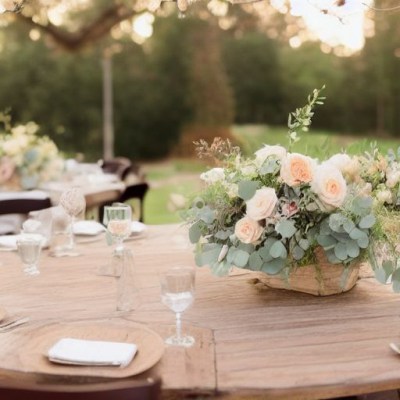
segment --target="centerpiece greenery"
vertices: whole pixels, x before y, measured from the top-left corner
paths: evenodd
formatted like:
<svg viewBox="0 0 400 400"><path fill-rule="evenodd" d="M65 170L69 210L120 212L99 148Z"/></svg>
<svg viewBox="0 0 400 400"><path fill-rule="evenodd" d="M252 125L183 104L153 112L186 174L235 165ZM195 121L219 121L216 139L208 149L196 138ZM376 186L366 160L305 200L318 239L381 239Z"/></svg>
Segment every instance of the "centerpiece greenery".
<svg viewBox="0 0 400 400"><path fill-rule="evenodd" d="M205 183L204 190L193 200L183 216L190 225L189 234L191 242L197 245L195 259L198 266L208 265L215 275L227 275L233 266L288 279L291 272L304 266L319 263L317 249L322 249L329 264L340 264L344 266L344 272L357 261L368 259L375 272L376 277L382 282L392 281L394 290L400 291L400 271L397 267L397 253L398 223L392 223L394 215L398 219L396 208L400 203L400 153L384 156L373 146L370 153L354 156L341 153L324 160L315 159L303 154L292 152L292 148L301 131L308 131L316 106L322 104L325 98L320 96L321 90L315 89L305 105L289 115L288 147L266 145L249 158L243 156L238 148L228 141L216 138L211 145L202 140L196 143L198 155L203 158L210 157L218 164L200 176Z"/></svg>
<svg viewBox="0 0 400 400"><path fill-rule="evenodd" d="M64 161L55 144L51 139L45 136L39 136L39 126L33 122L29 122L24 125L20 125L12 126L9 115L0 113L0 120L4 125L4 130L0 132L0 188L8 190L28 189L32 189L37 187L44 182L57 178L63 170L64 165Z"/></svg>

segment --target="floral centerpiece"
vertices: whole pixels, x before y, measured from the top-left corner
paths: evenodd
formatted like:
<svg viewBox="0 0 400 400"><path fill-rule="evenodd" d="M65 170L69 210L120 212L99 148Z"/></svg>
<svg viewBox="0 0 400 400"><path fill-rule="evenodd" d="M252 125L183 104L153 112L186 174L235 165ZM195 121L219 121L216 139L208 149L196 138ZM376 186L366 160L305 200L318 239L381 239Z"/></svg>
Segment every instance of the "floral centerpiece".
<svg viewBox="0 0 400 400"><path fill-rule="evenodd" d="M0 119L4 124L4 131L0 132L0 188L8 190L28 189L32 189L37 187L44 182L57 178L63 170L64 164L63 160L54 142L47 136L38 136L39 126L33 122L29 122L25 125L11 126L9 116L0 114Z"/></svg>
<svg viewBox="0 0 400 400"><path fill-rule="evenodd" d="M314 106L323 103L324 98L320 96L320 90L314 90L305 107L298 109L289 115L289 148L266 145L249 158L244 157L239 150L228 141L217 139L210 145L204 141L196 143L199 157L212 157L219 164L201 175L206 187L183 214L190 225L189 234L191 242L196 244L196 262L198 266L208 265L215 275L227 275L233 266L261 272L270 277L278 277L290 284L291 274L311 265L318 271L322 265L341 266L342 283L357 263L369 256L380 280L385 282L390 276L396 285L396 265L392 262L382 261L387 252L379 257L372 251L366 251L378 243L388 243L388 237L383 233L381 213L376 214L390 202L400 204L399 190L400 170L396 161L386 162L387 158L377 154L350 157L346 154L336 154L325 160L319 160L291 151L300 131L307 131L311 123ZM388 187L392 188L389 196Z"/></svg>

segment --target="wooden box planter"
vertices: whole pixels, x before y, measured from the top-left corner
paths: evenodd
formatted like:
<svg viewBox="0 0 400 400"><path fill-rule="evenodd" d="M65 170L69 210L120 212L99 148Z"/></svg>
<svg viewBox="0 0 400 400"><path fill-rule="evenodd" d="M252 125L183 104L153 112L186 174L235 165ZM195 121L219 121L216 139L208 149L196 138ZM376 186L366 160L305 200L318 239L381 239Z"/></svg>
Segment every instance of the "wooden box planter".
<svg viewBox="0 0 400 400"><path fill-rule="evenodd" d="M293 268L289 274L288 279L280 275L268 275L264 273L258 275L258 280L267 286L273 288L297 291L307 293L318 296L326 296L346 292L353 288L357 281L361 263L356 262L346 267L341 264L330 264L327 260L325 254L321 248L316 251L318 262L314 264Z"/></svg>

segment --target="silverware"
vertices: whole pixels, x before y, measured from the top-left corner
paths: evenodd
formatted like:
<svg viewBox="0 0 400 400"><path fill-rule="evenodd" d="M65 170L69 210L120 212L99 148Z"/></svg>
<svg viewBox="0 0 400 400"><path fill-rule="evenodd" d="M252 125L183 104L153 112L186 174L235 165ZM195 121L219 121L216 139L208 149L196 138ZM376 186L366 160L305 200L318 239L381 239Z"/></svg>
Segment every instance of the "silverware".
<svg viewBox="0 0 400 400"><path fill-rule="evenodd" d="M15 328L19 326L28 322L30 318L26 317L21 317L23 318L16 318L8 320L3 323L0 323L0 333L2 332L6 332Z"/></svg>

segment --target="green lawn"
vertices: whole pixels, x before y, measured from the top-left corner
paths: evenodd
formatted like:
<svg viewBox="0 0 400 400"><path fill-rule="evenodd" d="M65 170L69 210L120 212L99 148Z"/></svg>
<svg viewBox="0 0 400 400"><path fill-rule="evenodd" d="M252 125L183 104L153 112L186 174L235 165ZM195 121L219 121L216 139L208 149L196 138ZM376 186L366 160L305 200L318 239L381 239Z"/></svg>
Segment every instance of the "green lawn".
<svg viewBox="0 0 400 400"><path fill-rule="evenodd" d="M146 224L160 224L181 222L177 208L176 202L181 200L181 196L189 196L201 188L200 173L206 170L207 166L197 159L190 160L184 159L171 159L164 162L144 165L143 169L150 184L150 189L146 197L144 213ZM371 143L376 141L380 150L385 152L390 148L396 150L400 145L400 141L370 138L364 139L334 134L324 131L312 130L301 134L301 140L294 147L292 151L298 152L322 159L327 157L344 149L351 154L359 154L370 149ZM241 146L243 153L250 155L264 144L279 144L287 147L288 142L286 136L287 128L280 128L257 125L234 126L233 131Z"/></svg>

